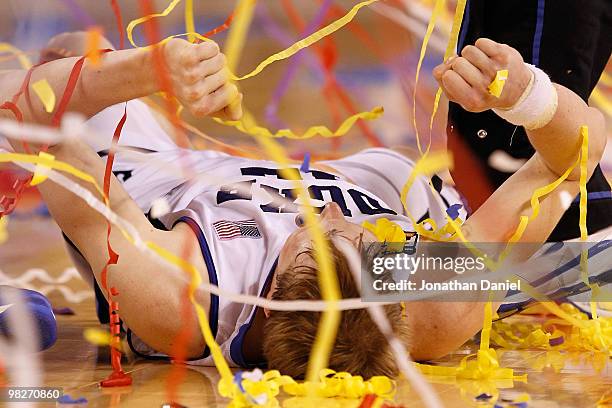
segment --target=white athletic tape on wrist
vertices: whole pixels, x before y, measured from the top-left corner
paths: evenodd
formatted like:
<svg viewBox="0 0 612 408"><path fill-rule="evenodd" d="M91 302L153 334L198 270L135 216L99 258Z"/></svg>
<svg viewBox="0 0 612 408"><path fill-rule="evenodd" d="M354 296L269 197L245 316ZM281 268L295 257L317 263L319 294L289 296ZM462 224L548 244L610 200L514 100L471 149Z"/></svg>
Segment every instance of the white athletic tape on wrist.
<svg viewBox="0 0 612 408"><path fill-rule="evenodd" d="M492 109L496 114L507 121L515 125L522 126L526 129L531 130L542 128L550 122L555 115L558 105L558 97L556 89L546 73L533 65L525 64L532 71L532 78L529 84L515 105L509 109Z"/></svg>

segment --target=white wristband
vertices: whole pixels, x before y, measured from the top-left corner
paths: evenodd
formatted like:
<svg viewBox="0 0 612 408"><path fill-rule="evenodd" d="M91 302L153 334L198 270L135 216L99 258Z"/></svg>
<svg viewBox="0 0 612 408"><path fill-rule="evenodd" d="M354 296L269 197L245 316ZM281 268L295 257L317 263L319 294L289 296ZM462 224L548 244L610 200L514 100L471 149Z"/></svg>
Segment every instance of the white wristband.
<svg viewBox="0 0 612 408"><path fill-rule="evenodd" d="M542 128L550 122L555 115L558 105L558 97L556 89L547 74L539 68L529 64L525 64L532 72L532 79L523 94L512 108L508 109L492 109L496 114L507 121L515 125L522 126L526 129L531 130Z"/></svg>

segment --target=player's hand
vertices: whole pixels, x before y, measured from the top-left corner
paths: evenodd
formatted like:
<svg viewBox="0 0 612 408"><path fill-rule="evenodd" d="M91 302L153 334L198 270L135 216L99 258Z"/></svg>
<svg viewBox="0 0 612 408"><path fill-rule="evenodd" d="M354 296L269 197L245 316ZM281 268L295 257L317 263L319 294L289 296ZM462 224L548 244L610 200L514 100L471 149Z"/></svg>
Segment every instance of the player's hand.
<svg viewBox="0 0 612 408"><path fill-rule="evenodd" d="M449 100L457 103L469 112L480 112L494 108L510 108L517 102L529 83L532 73L524 64L523 59L519 52L510 46L484 38L479 38L475 44L464 47L460 56L453 57L434 68L433 74ZM498 99L489 93L488 87L494 79L498 70L508 69L508 76L502 93Z"/></svg>
<svg viewBox="0 0 612 408"><path fill-rule="evenodd" d="M184 107L193 115L197 117L210 116L218 116L224 119L237 120L242 116L242 95L235 84L230 82L225 57L215 42L207 41L197 44L193 44L181 39L172 39L163 45L163 51L168 67L175 95Z"/></svg>

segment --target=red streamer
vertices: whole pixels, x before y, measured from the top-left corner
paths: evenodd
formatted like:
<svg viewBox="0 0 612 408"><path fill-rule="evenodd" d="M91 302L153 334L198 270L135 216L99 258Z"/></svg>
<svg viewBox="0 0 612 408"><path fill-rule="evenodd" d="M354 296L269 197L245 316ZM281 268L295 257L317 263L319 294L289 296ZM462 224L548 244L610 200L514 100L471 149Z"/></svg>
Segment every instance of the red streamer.
<svg viewBox="0 0 612 408"><path fill-rule="evenodd" d="M229 28L234 18L234 12L235 14L234 10L228 17L223 24L203 34L204 37L208 38L226 30Z"/></svg>
<svg viewBox="0 0 612 408"><path fill-rule="evenodd" d="M117 2L117 0L110 0L112 9L114 13L116 18L117 28L119 33L120 39L120 44L119 48L124 50L125 44L125 32L123 28L123 21L120 7Z"/></svg>
<svg viewBox="0 0 612 408"><path fill-rule="evenodd" d="M111 223L107 220L107 249L109 257L101 273L102 286L106 290L109 301L110 328L111 334L111 363L113 370L110 376L100 382L100 385L104 387L124 386L132 384L132 379L130 375L124 373L121 363L121 358L122 354L118 348L120 341L121 322L119 312L119 303L111 298L118 295L118 293L115 287L108 289L107 275L109 266L117 264L119 256L113 249L110 242L110 237L112 229ZM106 162L103 183L103 191L106 198L110 201L110 187L112 168L115 156L115 147L121 135L122 130L127 118L127 102L124 107L124 112L114 131L112 142Z"/></svg>
<svg viewBox="0 0 612 408"><path fill-rule="evenodd" d="M166 93L165 102L165 106L168 113L169 119L177 136L175 139L181 147L188 146L189 142L186 134L182 130L181 121L177 114L177 109L178 105L172 91L172 85L168 71L164 55L159 47L153 47L152 52L154 66L160 86L160 90ZM179 363L184 362L186 355L186 347L188 339L192 334L188 322L194 313L188 302L187 296L181 296L181 315L182 327L176 337L171 353L175 361ZM185 368L183 364L175 364L167 379L166 386L167 399L173 404L176 399L178 387L182 381L185 375ZM160 38L159 29L155 19L150 19L145 23L144 30L149 44L156 44ZM148 15L153 13L151 0L139 0L141 10L144 15ZM191 249L187 244L182 252L183 259L188 259ZM185 290L189 287L186 285Z"/></svg>

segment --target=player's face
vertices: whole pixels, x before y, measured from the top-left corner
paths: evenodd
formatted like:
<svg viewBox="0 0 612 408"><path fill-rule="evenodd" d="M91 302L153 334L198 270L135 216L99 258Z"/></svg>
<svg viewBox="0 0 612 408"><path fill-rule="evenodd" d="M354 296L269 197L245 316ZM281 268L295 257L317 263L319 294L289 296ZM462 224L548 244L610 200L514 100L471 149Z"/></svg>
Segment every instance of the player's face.
<svg viewBox="0 0 612 408"><path fill-rule="evenodd" d="M377 239L370 231L366 230L361 226L347 221L342 212L341 208L336 203L328 203L321 213L319 219L322 232L330 237L343 239L353 244L357 250L361 242L373 242ZM308 227L298 219L297 223L301 227L290 235L280 253L278 264L276 269L276 273L281 273L297 265L301 265L316 268L317 266L316 261L307 253L314 248L311 232ZM272 286L268 294L270 297L275 288L275 283L273 279Z"/></svg>

